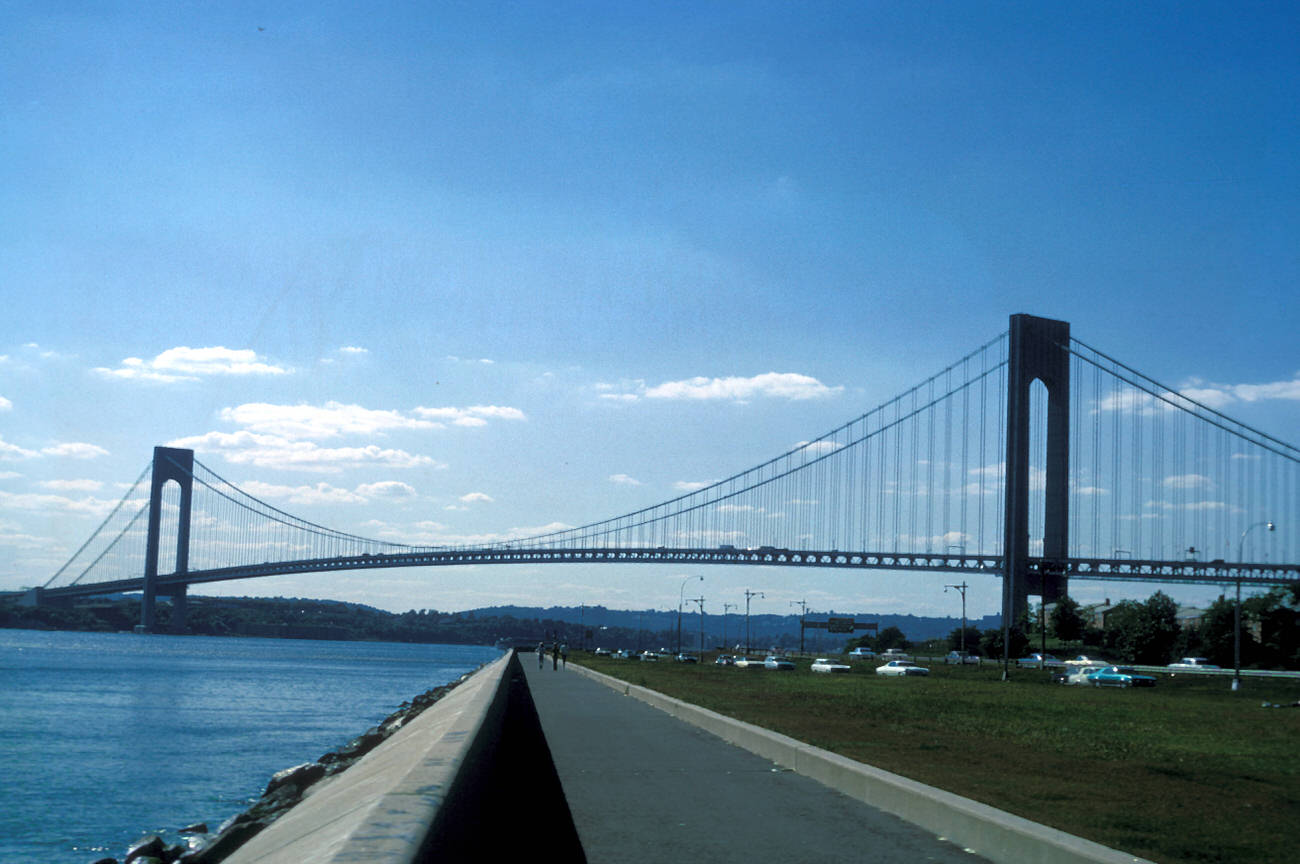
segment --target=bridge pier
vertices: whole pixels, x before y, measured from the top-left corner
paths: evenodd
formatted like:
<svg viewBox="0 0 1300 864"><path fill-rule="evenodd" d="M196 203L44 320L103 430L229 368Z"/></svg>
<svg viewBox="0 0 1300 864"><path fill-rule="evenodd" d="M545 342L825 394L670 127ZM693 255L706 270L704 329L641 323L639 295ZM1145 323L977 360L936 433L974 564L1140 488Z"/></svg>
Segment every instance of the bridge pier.
<svg viewBox="0 0 1300 864"><path fill-rule="evenodd" d="M1030 572L1029 500L1031 467L1030 439L1031 389L1034 380L1042 381L1047 391L1047 417L1044 518L1041 557L1047 561L1064 561L1068 556L1069 491L1068 486L1069 450L1070 326L1066 322L1019 314L1011 316L1009 329L1006 458L1003 609L1004 620L1016 624L1027 611L1029 594L1038 594L1046 605L1067 595L1067 575L1046 566Z"/></svg>
<svg viewBox="0 0 1300 864"><path fill-rule="evenodd" d="M154 632L156 625L156 597L158 593L158 561L161 545L162 491L167 482L175 481L180 488L181 497L179 507L175 562L175 574L188 572L188 552L193 481L194 452L190 450L162 447L154 447L146 547L145 572L141 608L141 627L147 632ZM185 584L180 587L183 625Z"/></svg>

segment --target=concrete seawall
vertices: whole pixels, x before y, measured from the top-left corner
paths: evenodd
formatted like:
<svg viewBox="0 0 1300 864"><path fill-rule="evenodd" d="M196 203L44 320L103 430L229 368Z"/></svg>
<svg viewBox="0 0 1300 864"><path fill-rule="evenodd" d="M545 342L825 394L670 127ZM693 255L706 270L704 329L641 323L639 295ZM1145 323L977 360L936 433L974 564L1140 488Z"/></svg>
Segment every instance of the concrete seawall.
<svg viewBox="0 0 1300 864"><path fill-rule="evenodd" d="M542 849L555 850L561 860L582 860L581 849L518 661L512 653L484 667L346 771L312 786L300 803L225 859L230 864L290 864L363 861L369 864L406 864L427 860L520 860Z"/></svg>

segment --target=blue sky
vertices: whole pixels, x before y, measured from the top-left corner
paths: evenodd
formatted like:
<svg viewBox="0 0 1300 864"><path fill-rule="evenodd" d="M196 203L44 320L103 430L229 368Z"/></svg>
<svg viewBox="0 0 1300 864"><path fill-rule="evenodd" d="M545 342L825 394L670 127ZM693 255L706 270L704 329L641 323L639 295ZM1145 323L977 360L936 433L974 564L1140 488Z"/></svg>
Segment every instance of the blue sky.
<svg viewBox="0 0 1300 864"><path fill-rule="evenodd" d="M413 543L457 542L614 516L751 466L889 399L1003 331L1012 312L1069 320L1076 337L1281 439L1300 441L1300 162L1300 14L1294 4L602 3L12 3L0 15L0 282L7 313L0 317L0 589L43 583L100 521L161 443L193 447L202 462L280 507L331 527ZM335 597L401 610L515 603L674 607L685 569L604 567L411 570L235 583L209 591ZM763 589L763 612L786 612L797 599L823 610L959 614L949 577L707 568L700 589L711 612ZM992 578L971 588L971 614L997 611L998 584ZM1075 583L1084 602L1121 593L1121 586ZM1196 602L1208 589L1173 589L1174 596Z"/></svg>

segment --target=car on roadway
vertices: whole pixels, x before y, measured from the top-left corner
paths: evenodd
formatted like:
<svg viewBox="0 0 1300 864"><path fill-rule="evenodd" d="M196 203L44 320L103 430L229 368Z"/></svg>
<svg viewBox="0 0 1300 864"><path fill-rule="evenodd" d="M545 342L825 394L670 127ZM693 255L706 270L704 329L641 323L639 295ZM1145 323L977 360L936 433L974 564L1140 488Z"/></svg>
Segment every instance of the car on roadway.
<svg viewBox="0 0 1300 864"><path fill-rule="evenodd" d="M815 673L846 673L850 672L852 667L846 664L839 663L829 658L816 658L810 666L810 670Z"/></svg>
<svg viewBox="0 0 1300 864"><path fill-rule="evenodd" d="M723 666L734 665L735 661L735 656L728 654L719 654L715 659L715 665Z"/></svg>
<svg viewBox="0 0 1300 864"><path fill-rule="evenodd" d="M1065 663L1052 655L1048 654L1035 653L1023 658L1016 660L1016 666L1024 668L1055 668L1064 667Z"/></svg>
<svg viewBox="0 0 1300 864"><path fill-rule="evenodd" d="M658 653L646 650L646 651L641 652L638 659L643 662L657 662L660 658Z"/></svg>
<svg viewBox="0 0 1300 864"><path fill-rule="evenodd" d="M736 656L732 665L738 668L763 668L763 661L741 655Z"/></svg>
<svg viewBox="0 0 1300 864"><path fill-rule="evenodd" d="M902 677L919 676L925 676L929 674L928 669L909 660L891 660L883 665L876 668L875 673L882 676Z"/></svg>
<svg viewBox="0 0 1300 864"><path fill-rule="evenodd" d="M879 655L881 659L888 660L907 660L911 659L904 649L898 648L889 648Z"/></svg>
<svg viewBox="0 0 1300 864"><path fill-rule="evenodd" d="M1102 667L1112 665L1111 662L1094 656L1082 655L1078 655L1071 659L1064 661L1065 667Z"/></svg>
<svg viewBox="0 0 1300 864"><path fill-rule="evenodd" d="M1141 674L1131 667L1111 666L1094 671L1089 678L1089 682L1095 687L1110 686L1129 688L1130 687L1155 687L1156 679L1152 676Z"/></svg>
<svg viewBox="0 0 1300 864"><path fill-rule="evenodd" d="M854 648L849 653L850 659L858 660L875 659L877 655L875 651L866 647L859 646Z"/></svg>
<svg viewBox="0 0 1300 864"><path fill-rule="evenodd" d="M1077 666L1070 667L1068 672L1057 676L1060 683L1068 685L1082 685L1091 684L1091 676L1107 667L1099 666Z"/></svg>
<svg viewBox="0 0 1300 864"><path fill-rule="evenodd" d="M1199 657L1184 657L1177 662L1169 664L1167 668L1171 670L1220 670L1220 666L1210 663L1207 658Z"/></svg>
<svg viewBox="0 0 1300 864"><path fill-rule="evenodd" d="M977 665L981 662L979 657L968 652L956 651L950 651L945 658L945 664L954 665L963 665L968 664L973 665Z"/></svg>
<svg viewBox="0 0 1300 864"><path fill-rule="evenodd" d="M698 658L693 654L686 652L681 652L674 656L674 662L689 664L694 664L698 663Z"/></svg>
<svg viewBox="0 0 1300 864"><path fill-rule="evenodd" d="M635 659L638 655L634 652L628 649L619 649L611 655L611 659Z"/></svg>
<svg viewBox="0 0 1300 864"><path fill-rule="evenodd" d="M595 656L611 656L611 652L608 648L596 647L593 652Z"/></svg>
<svg viewBox="0 0 1300 864"><path fill-rule="evenodd" d="M795 664L787 658L775 655L768 655L763 662L764 668L786 671L791 671L795 669Z"/></svg>

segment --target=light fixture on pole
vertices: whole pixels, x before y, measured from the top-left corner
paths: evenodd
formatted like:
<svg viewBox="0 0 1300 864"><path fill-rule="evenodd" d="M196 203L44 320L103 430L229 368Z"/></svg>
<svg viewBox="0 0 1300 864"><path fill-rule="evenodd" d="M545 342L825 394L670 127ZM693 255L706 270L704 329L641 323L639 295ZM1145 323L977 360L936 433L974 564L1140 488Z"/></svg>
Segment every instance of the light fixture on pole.
<svg viewBox="0 0 1300 864"><path fill-rule="evenodd" d="M692 598L692 602L694 602L698 605L698 609L700 620L699 647L699 662L703 663L704 653L704 612L703 607L704 599L702 596L697 598Z"/></svg>
<svg viewBox="0 0 1300 864"><path fill-rule="evenodd" d="M756 592L746 589L745 593L746 601L746 611L745 615L746 627L746 647L745 652L747 656L750 652L750 603L752 598L756 596L765 598L764 592Z"/></svg>
<svg viewBox="0 0 1300 864"><path fill-rule="evenodd" d="M677 631L677 653L680 654L682 647L682 611L684 603L684 587L686 583L692 579L698 579L702 581L704 577L701 575L697 576L689 575L682 578L679 594L679 601Z"/></svg>
<svg viewBox="0 0 1300 864"><path fill-rule="evenodd" d="M964 581L959 585L945 585L944 590L945 594L949 588L959 591L962 599L962 622L960 634L960 650L964 657L966 650L966 631L967 627L966 606L966 591L968 586Z"/></svg>
<svg viewBox="0 0 1300 864"><path fill-rule="evenodd" d="M1241 575L1244 564L1244 542L1248 534L1255 528L1266 526L1268 532L1276 530L1273 521L1262 521L1249 526L1243 531L1239 541L1239 549L1237 567L1236 590L1236 600L1234 608L1234 675L1231 690L1236 692L1240 687L1240 667L1241 617Z"/></svg>
<svg viewBox="0 0 1300 864"><path fill-rule="evenodd" d="M800 606L801 610L800 621L800 655L804 654L804 621L807 610L807 600L799 600L797 601L790 601L789 605L796 606Z"/></svg>

